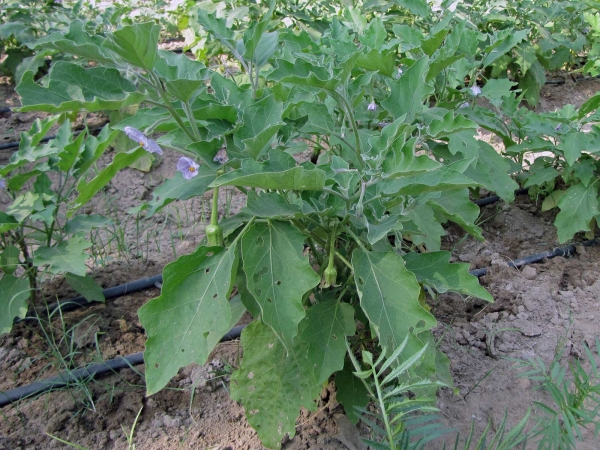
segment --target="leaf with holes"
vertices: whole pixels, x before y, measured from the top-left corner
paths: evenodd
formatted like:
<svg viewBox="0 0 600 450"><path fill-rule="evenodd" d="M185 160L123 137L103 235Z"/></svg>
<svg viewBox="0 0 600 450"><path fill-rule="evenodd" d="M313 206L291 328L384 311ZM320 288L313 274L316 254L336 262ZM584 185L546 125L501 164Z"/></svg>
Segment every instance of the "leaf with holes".
<svg viewBox="0 0 600 450"><path fill-rule="evenodd" d="M164 387L180 368L192 363L204 364L210 353L219 340L229 329L232 312L228 300L234 281L238 262L235 244L226 249L219 247L201 247L192 254L184 256L166 266L163 273L163 283L161 295L141 307L138 314L148 337L144 358L146 365L146 382L148 395L155 393Z"/></svg>
<svg viewBox="0 0 600 450"><path fill-rule="evenodd" d="M319 395L323 384L334 371L342 369L346 352L345 340L347 336L355 333L352 307L347 304L330 301L317 304L307 310L306 317L300 324L301 332L294 340L292 345L286 349L269 326L260 321L253 322L242 333L242 343L244 355L240 369L233 374L230 386L232 398L244 406L248 422L256 429L263 444L269 448L280 448L281 441L287 432L290 437L294 437L296 420L302 407L312 411L316 410L315 398Z"/></svg>
<svg viewBox="0 0 600 450"><path fill-rule="evenodd" d="M305 236L292 226L283 222L270 221L266 223L254 223L242 238L242 247L243 267L246 274L248 289L260 306L262 313L262 319L267 325L271 326L286 348L291 348L292 342L298 331L298 324L306 314L301 302L304 294L319 283L320 278L311 267L307 258L302 255Z"/></svg>
<svg viewBox="0 0 600 450"><path fill-rule="evenodd" d="M370 321L376 328L381 344L391 350L397 348L402 342L408 332L412 329L416 333L433 328L436 323L435 318L420 305L419 300L421 289L414 274L406 269L403 259L395 253L373 252L367 252L361 249L353 251L352 262L361 306Z"/></svg>

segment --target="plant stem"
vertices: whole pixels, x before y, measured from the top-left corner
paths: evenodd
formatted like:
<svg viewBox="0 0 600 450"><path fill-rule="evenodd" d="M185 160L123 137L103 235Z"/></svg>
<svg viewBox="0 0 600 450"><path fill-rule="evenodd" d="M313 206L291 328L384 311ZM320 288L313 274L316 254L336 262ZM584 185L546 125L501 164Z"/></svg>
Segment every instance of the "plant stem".
<svg viewBox="0 0 600 450"><path fill-rule="evenodd" d="M376 367L372 367L372 373L375 386L377 394L377 401L378 401L387 434L390 447L390 450L397 450L394 442L393 435L389 422L385 405L385 403L383 399L376 369Z"/></svg>

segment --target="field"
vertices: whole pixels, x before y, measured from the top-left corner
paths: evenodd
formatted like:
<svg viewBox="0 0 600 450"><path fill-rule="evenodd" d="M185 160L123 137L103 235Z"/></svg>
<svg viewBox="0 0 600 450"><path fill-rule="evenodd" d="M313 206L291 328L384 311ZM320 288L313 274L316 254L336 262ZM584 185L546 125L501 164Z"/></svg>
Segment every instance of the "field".
<svg viewBox="0 0 600 450"><path fill-rule="evenodd" d="M597 244L600 119L600 5L595 2L422 2L193 2L17 3L0 0L0 351L0 449L84 448L89 449L434 449L455 448L500 449L599 449L599 359L600 249ZM145 352L134 365L99 376L88 375L47 392L5 402L15 391L54 376L68 377L80 367ZM105 289L147 278L145 287L113 296ZM67 300L79 297L83 307L70 307ZM526 264L522 258L549 252Z"/></svg>

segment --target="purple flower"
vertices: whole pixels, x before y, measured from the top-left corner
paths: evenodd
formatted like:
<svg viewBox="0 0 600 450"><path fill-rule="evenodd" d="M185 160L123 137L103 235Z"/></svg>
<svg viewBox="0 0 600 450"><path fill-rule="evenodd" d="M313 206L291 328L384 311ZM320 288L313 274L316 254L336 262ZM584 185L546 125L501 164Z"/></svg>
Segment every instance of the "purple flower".
<svg viewBox="0 0 600 450"><path fill-rule="evenodd" d="M377 106L375 102L373 101L368 105L367 110L370 111L375 111L377 110Z"/></svg>
<svg viewBox="0 0 600 450"><path fill-rule="evenodd" d="M0 178L0 189L5 189L6 187L6 180L4 178Z"/></svg>
<svg viewBox="0 0 600 450"><path fill-rule="evenodd" d="M158 143L152 139L145 136L141 131L136 129L132 127L126 126L123 131L128 137L136 142L143 148L147 151L151 153L156 153L162 156L162 150Z"/></svg>
<svg viewBox="0 0 600 450"><path fill-rule="evenodd" d="M196 162L191 159L187 157L181 157L178 162L176 167L178 171L182 173L183 177L188 180L189 180L198 175L198 170L199 166Z"/></svg>
<svg viewBox="0 0 600 450"><path fill-rule="evenodd" d="M470 107L469 103L467 102L462 103L459 107L461 109L467 108Z"/></svg>
<svg viewBox="0 0 600 450"><path fill-rule="evenodd" d="M482 92L481 88L476 85L475 85L470 88L470 90L472 95L474 96L478 96Z"/></svg>
<svg viewBox="0 0 600 450"><path fill-rule="evenodd" d="M554 131L559 132L561 129L562 128L562 124L560 122L554 129Z"/></svg>

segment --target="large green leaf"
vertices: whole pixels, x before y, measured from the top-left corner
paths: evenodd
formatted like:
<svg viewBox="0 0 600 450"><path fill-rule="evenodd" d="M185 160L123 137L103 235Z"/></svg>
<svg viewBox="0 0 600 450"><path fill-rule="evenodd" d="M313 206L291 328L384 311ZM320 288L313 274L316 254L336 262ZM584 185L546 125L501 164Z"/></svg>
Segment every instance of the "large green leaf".
<svg viewBox="0 0 600 450"><path fill-rule="evenodd" d="M514 191L519 188L518 184L509 176L510 166L507 160L500 155L492 146L483 141L479 141L479 153L474 163L469 166L463 173L470 178L476 183L485 187L498 195L505 201L510 202L514 200Z"/></svg>
<svg viewBox="0 0 600 450"><path fill-rule="evenodd" d="M139 311L139 317L148 337L144 357L146 365L146 385L148 395L159 392L181 368L193 362L203 364L218 341L229 330L231 311L228 301L233 285L237 268L237 256L236 245L226 249L219 247L201 247L192 254L184 256L166 266L163 275L163 285L161 295L145 304Z"/></svg>
<svg viewBox="0 0 600 450"><path fill-rule="evenodd" d="M219 177L208 186L212 188L226 185L250 187L265 189L290 190L321 190L325 183L325 172L319 169L308 170L300 166L294 167L288 170L274 172L268 163L259 163L255 161L247 159L242 161L241 169L234 170Z"/></svg>
<svg viewBox="0 0 600 450"><path fill-rule="evenodd" d="M474 187L480 184L449 166L442 166L434 170L431 170L421 174L413 175L397 179L383 180L377 186L380 192L386 194L409 195L419 195L426 192L433 192L466 187Z"/></svg>
<svg viewBox="0 0 600 450"><path fill-rule="evenodd" d="M409 253L403 256L407 269L415 274L417 280L430 286L440 293L444 293L450 291L473 296L489 301L493 301L492 297L484 288L480 286L477 277L469 274L469 263L449 263L451 253L443 251L438 252L418 253Z"/></svg>
<svg viewBox="0 0 600 450"><path fill-rule="evenodd" d="M485 49L486 54L482 66L486 67L490 65L499 58L509 51L528 36L530 29L525 29L510 33L509 30L505 30L504 36L496 42Z"/></svg>
<svg viewBox="0 0 600 450"><path fill-rule="evenodd" d="M433 209L428 204L422 204L416 206L409 211L407 215L416 226L419 232L424 234L422 235L416 234L412 236L412 242L417 245L425 244L428 251L436 251L441 249L441 237L447 233L435 217Z"/></svg>
<svg viewBox="0 0 600 450"><path fill-rule="evenodd" d="M76 209L82 206L86 203L101 189L122 169L128 166L147 153L143 148L138 148L130 152L120 153L116 154L112 162L90 181L83 179L79 182L77 189L80 195L74 200L72 209Z"/></svg>
<svg viewBox="0 0 600 450"><path fill-rule="evenodd" d="M483 240L481 229L475 225L475 221L479 218L480 211L479 207L472 202L469 197L469 193L468 189L449 189L433 195L426 202L438 213L461 226L464 229L479 240Z"/></svg>
<svg viewBox="0 0 600 450"><path fill-rule="evenodd" d="M262 320L273 329L286 348L291 349L293 338L297 335L299 323L305 315L302 300L305 293L319 283L320 278L311 267L307 258L302 254L305 237L294 227L284 222L270 221L266 223L256 223L246 232L242 239L242 249L243 265L247 280L247 287L258 303L262 312Z"/></svg>
<svg viewBox="0 0 600 450"><path fill-rule="evenodd" d="M268 75L268 80L277 81L284 83L288 83L300 86L303 86L333 90L340 84L340 80L337 78L324 67L317 66L301 58L297 58L293 63L282 59L277 60L275 69Z"/></svg>
<svg viewBox="0 0 600 450"><path fill-rule="evenodd" d="M271 95L244 109L243 118L243 124L234 135L235 140L241 149L245 150L251 158L256 159L269 142L277 132L285 123L281 121L283 109L283 104L275 100L274 96Z"/></svg>
<svg viewBox="0 0 600 450"><path fill-rule="evenodd" d="M53 247L40 247L34 251L34 265L39 266L47 266L47 270L54 274L63 274L69 272L84 277L87 269L85 263L89 256L84 250L92 246L92 243L79 236L75 236Z"/></svg>
<svg viewBox="0 0 600 450"><path fill-rule="evenodd" d="M105 38L98 35L90 36L85 30L83 22L79 20L75 20L70 24L69 31L65 33L59 32L52 33L36 41L31 48L45 48L57 50L63 53L75 55L90 60L99 62L112 63L113 61L104 49L102 48Z"/></svg>
<svg viewBox="0 0 600 450"><path fill-rule="evenodd" d="M24 318L27 312L27 301L30 295L30 288L28 280L17 278L11 275L5 275L0 281L0 335L10 332L15 317Z"/></svg>
<svg viewBox="0 0 600 450"><path fill-rule="evenodd" d="M189 58L183 54L176 54L172 52L164 51L160 50L156 62L155 68L156 72L165 82L167 90L177 98L185 102L191 100L206 87L206 81L210 76L210 72L204 64Z"/></svg>
<svg viewBox="0 0 600 450"><path fill-rule="evenodd" d="M109 35L103 44L104 48L115 53L124 61L133 65L144 69L148 71L152 70L158 57L157 46L161 27L152 21L147 23L125 26Z"/></svg>
<svg viewBox="0 0 600 450"><path fill-rule="evenodd" d="M582 184L577 184L570 187L558 201L558 205L561 211L558 214L554 223L557 228L559 242L564 242L572 238L577 232L590 230L590 220L599 213L598 206L598 188L597 183L590 183L587 187Z"/></svg>
<svg viewBox="0 0 600 450"><path fill-rule="evenodd" d="M419 300L421 289L414 274L406 269L403 259L397 254L390 252L367 252L361 249L356 249L352 255L352 263L361 306L372 325L376 327L381 344L392 350L399 346L410 331L417 333L433 328L436 323L435 318L420 305Z"/></svg>
<svg viewBox="0 0 600 450"><path fill-rule="evenodd" d="M354 333L353 311L350 305L342 303L324 302L309 308L306 317L300 324L302 331L294 341L293 346L286 349L273 333L271 328L267 326L261 321L254 322L243 331L241 340L244 351L244 357L240 369L233 374L231 382L231 398L243 404L248 421L256 430L264 445L269 448L279 448L286 432L290 437L294 437L296 420L302 407L312 411L316 409L315 399L322 389L322 385L334 371L342 369L344 362L346 336Z"/></svg>
<svg viewBox="0 0 600 450"><path fill-rule="evenodd" d="M251 215L262 218L278 218L291 217L301 213L301 209L300 205L288 203L283 196L275 192L260 192L248 191L247 205L244 211Z"/></svg>
<svg viewBox="0 0 600 450"><path fill-rule="evenodd" d="M91 112L103 110L114 110L140 103L145 98L144 94L136 92L136 88L132 83L121 76L118 70L104 67L85 68L79 65L58 60L54 65L48 77L47 87L42 86L34 81L34 76L33 72L27 72L15 90L20 94L23 107L19 111L41 111L55 113L86 110Z"/></svg>
<svg viewBox="0 0 600 450"><path fill-rule="evenodd" d="M381 103L382 107L389 111L393 118L399 118L406 114L405 122L411 123L415 116L424 110L424 102L427 97L435 92L431 83L426 82L426 77L429 67L429 59L426 57L422 57L413 64L399 80L391 80L387 79L386 83L389 87L391 91L389 97Z"/></svg>

